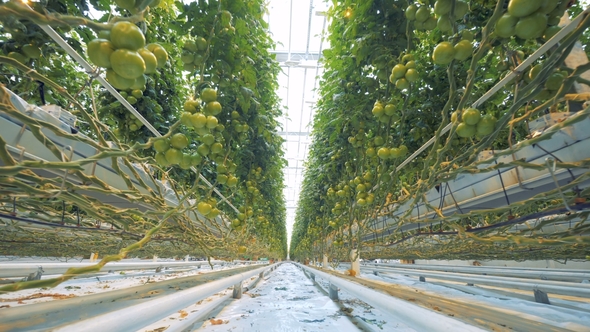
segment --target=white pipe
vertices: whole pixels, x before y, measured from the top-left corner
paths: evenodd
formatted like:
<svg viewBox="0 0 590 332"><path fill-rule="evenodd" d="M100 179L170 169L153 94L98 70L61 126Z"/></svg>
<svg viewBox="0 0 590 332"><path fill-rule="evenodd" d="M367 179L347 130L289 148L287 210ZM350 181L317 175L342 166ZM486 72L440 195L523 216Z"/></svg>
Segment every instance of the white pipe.
<svg viewBox="0 0 590 332"><path fill-rule="evenodd" d="M190 331L195 328L194 324L206 317L212 311L225 301L229 299L233 295L230 291L229 293L219 297L205 304L201 304L198 308L197 312L193 314L189 314L185 319L181 320L177 320L165 323L169 327L164 331L169 332L177 332ZM250 290L252 285L257 283L261 280L256 279L243 286Z"/></svg>
<svg viewBox="0 0 590 332"><path fill-rule="evenodd" d="M437 313L400 299L376 291L369 288L346 280L324 272L304 266L300 264L293 263L306 271L324 279L379 310L395 316L401 322L420 331L485 331L478 327L470 325Z"/></svg>
<svg viewBox="0 0 590 332"><path fill-rule="evenodd" d="M47 25L38 25L75 60L83 67L90 76L92 76L104 87L128 110L147 127L154 136L159 137L163 136L146 119L117 91L105 80L102 76L98 75L98 71L94 68L83 58L51 27ZM227 199L224 195L219 192L217 188L213 188L213 191L220 197L222 201L227 203L235 212L239 212L237 208L230 202ZM198 173L195 167L191 167L192 171L198 174L200 180L204 182L208 187L212 188L212 185L202 174Z"/></svg>
<svg viewBox="0 0 590 332"><path fill-rule="evenodd" d="M583 280L590 280L590 271L586 270L569 270L541 269L504 267L458 266L432 265L398 264L369 263L363 266L369 268L373 266L378 268L380 267L404 270L404 269L437 271L444 272L451 272L473 274L493 274L505 277L535 278L538 279L546 278L548 280L580 282Z"/></svg>
<svg viewBox="0 0 590 332"><path fill-rule="evenodd" d="M573 283L542 280L531 280L515 278L510 278L490 276L477 276L446 273L420 272L409 270L403 270L393 271L389 269L380 268L375 270L385 273L391 273L403 275L411 275L444 280L469 283L473 284L530 291L536 290L540 290L546 293L590 298L590 284Z"/></svg>
<svg viewBox="0 0 590 332"><path fill-rule="evenodd" d="M37 271L39 266L41 266L45 274L61 274L65 272L70 268L80 268L94 265L97 263L85 262L58 263L52 262L46 262L40 261L38 262L16 263L11 262L7 263L0 263L0 277L22 277L26 276L30 273ZM133 262L124 261L120 262L109 262L100 270L105 271L111 270L116 271L129 270L150 269L160 267L178 267L203 265L208 264L208 261L191 261L187 262L181 261L165 262L167 261L157 262ZM223 261L214 260L210 263L215 264L226 263Z"/></svg>
<svg viewBox="0 0 590 332"><path fill-rule="evenodd" d="M201 300L213 295L270 268L266 266L219 280L214 281L198 286L134 305L122 309L81 321L59 328L52 330L65 332L100 331L135 331L160 320L168 316Z"/></svg>
<svg viewBox="0 0 590 332"><path fill-rule="evenodd" d="M167 321L162 323L161 325L167 326L165 332L176 332L191 331L195 328L194 324L198 322L209 315L212 311L226 301L232 296L231 292L228 293L213 300L209 302L202 304L197 308L198 310L196 313L192 314L181 320Z"/></svg>

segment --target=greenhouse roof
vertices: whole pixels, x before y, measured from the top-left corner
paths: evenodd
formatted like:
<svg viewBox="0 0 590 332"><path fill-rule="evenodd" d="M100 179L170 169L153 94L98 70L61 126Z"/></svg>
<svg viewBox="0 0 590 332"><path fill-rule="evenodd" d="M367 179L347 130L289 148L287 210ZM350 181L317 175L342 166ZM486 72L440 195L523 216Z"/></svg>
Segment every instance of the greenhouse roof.
<svg viewBox="0 0 590 332"><path fill-rule="evenodd" d="M284 113L281 120L282 130L280 134L285 140L283 147L286 159L288 163L284 170L285 183L286 187L284 191L287 207L287 223L288 239L290 240L304 169L304 164L311 141L310 134L314 112L314 107L317 97L316 90L323 70L320 59L322 50L328 47L327 42L322 39L323 32L327 30L327 19L324 13L327 9L326 4L320 0L311 0L305 4L299 1L271 0L268 5L268 11L267 20L271 34L276 44L276 48L272 52L276 54L276 58L283 70L279 76L279 94L284 106Z"/></svg>

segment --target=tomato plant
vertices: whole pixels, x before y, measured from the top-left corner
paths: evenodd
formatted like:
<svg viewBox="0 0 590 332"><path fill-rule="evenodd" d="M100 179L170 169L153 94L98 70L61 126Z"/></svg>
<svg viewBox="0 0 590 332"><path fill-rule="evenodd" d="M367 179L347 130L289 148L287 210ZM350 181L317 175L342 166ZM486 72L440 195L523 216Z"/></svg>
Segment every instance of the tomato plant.
<svg viewBox="0 0 590 332"><path fill-rule="evenodd" d="M496 150L509 149L528 138L527 127L520 121L541 116L540 110L559 112L564 110L564 104L553 98L568 79L554 52L545 54L521 76L475 108L469 107L521 63L560 29L555 26L569 5L567 1L465 1L453 0L421 1L377 1L359 3L345 0L334 4L330 10L329 49L324 51L325 72L320 85L320 98L314 124L314 133L289 254L300 259L328 254L343 257L353 248L375 256L402 258L451 258L513 257L512 250L519 245L507 240L494 249L486 242L489 236L505 237L505 227L467 241L465 237L448 235L442 243L431 242L432 234L473 229L477 223L500 224L506 217L507 209L490 209L463 217L449 216L427 204L423 195L465 172L484 149ZM528 201L520 207L510 206L510 211L525 214L545 208ZM550 254L561 258L569 249L577 258L582 253L568 244ZM430 140L433 144L399 167L404 158ZM528 238L519 232L517 240L529 245L542 235L536 234ZM588 26L581 25L576 31L578 38L588 41ZM428 219L407 216L415 209L427 209ZM399 218L390 216L400 206L409 206ZM574 15L580 12L575 5L568 12ZM519 252L519 258L537 255ZM443 128L451 128L450 133L441 134ZM350 56L344 56L342 50L350 51ZM345 12L354 13L343 18Z"/></svg>
<svg viewBox="0 0 590 332"><path fill-rule="evenodd" d="M155 239L139 249L130 236L124 240L139 253L165 255L193 253L209 256L220 253L218 248L235 248L235 243L258 239L248 252L263 256L286 257L285 202L281 199L283 187L281 139L277 132L277 117L281 115L276 79L279 69L268 51L273 45L263 20L263 1L227 3L216 1L196 1L186 5L169 1L141 2L118 0L113 4L109 1L62 0L32 4L37 15L59 12L63 21L48 19L44 22L54 27L78 53L87 57L119 92L163 137L158 139L114 97L94 81L29 19L30 9L15 3L1 4L0 9L15 6L20 16L14 20L0 14L4 29L2 33L2 51L25 66L32 68L64 89L47 89L40 97L37 83L11 66L1 64L11 74L2 78L2 83L32 104L52 103L72 111L72 100L64 91L76 94L76 101L94 115L81 121L79 130L89 138L111 140L107 154L116 150L119 156L108 161L121 160L134 174L123 176L129 189L127 198L153 205L158 214L169 213L172 222L165 227L152 215L148 216L138 211L117 210L105 203L94 206L82 194L76 201L82 214L96 216L97 209L102 210L100 219L132 234L159 232L158 237L169 238L166 244ZM132 164L137 165L151 163L149 171L157 179L170 185L177 197L187 194L195 200L194 209L183 211L163 204L164 192L140 194L136 186L146 188L143 179L137 182ZM88 245L70 243L72 250L58 255L72 255L97 244L104 254L121 252L110 234L102 237L90 232ZM61 204L25 198L19 204L41 210L45 207L50 215L61 208ZM188 217L199 212L197 218L217 219L204 229L196 228ZM91 9L103 15L96 20L77 17L85 14ZM214 189L224 195L237 210L217 198ZM122 195L99 183L105 194ZM47 248L44 254L57 256L57 248ZM73 204L72 198L61 194L64 204ZM124 173L115 161L114 172ZM222 221L227 219L237 219L228 226ZM64 218L69 224L73 209ZM7 237L20 235L5 233Z"/></svg>

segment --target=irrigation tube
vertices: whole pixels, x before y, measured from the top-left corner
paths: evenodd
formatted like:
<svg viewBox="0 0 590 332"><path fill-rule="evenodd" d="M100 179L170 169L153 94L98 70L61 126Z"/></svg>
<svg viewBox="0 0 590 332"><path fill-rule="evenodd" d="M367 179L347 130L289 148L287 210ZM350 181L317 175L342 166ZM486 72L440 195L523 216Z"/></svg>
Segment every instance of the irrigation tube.
<svg viewBox="0 0 590 332"><path fill-rule="evenodd" d="M215 294L249 278L267 270L274 266L267 266L215 281L174 293L170 295L124 308L120 310L98 316L59 328L52 331L70 332L93 331L136 331L142 328L165 318L170 315L199 301Z"/></svg>
<svg viewBox="0 0 590 332"><path fill-rule="evenodd" d="M25 277L30 273L37 272L38 268L42 266L43 274L61 274L65 272L70 268L79 268L96 265L96 262L71 262L71 263L39 261L40 262L12 263L14 262L0 263L0 277ZM208 265L209 261L155 261L144 261L124 262L109 262L100 270L105 271L111 270L116 271L129 270L152 269L160 267L187 267L201 265ZM224 261L216 260L211 260L212 265L229 263Z"/></svg>
<svg viewBox="0 0 590 332"><path fill-rule="evenodd" d="M418 272L409 270L401 271L393 271L390 269L374 269L385 273L394 273L404 275L411 275L451 281L468 283L476 285L481 285L530 291L539 290L549 294L557 294L578 297L590 298L590 285L588 284L560 282L556 281L537 280L533 281L514 278L487 276L459 275L454 275L450 273L446 273Z"/></svg>
<svg viewBox="0 0 590 332"><path fill-rule="evenodd" d="M146 119L117 91L105 80L102 76L98 75L98 71L94 68L83 58L51 27L47 25L39 25L46 33L86 70L87 73L94 78L105 88L128 110L150 130L154 136L158 137L162 136L150 122ZM192 171L198 174L200 180L204 182L208 186L225 202L236 212L239 212L237 208L206 179L202 174L198 173L195 167L191 167Z"/></svg>
<svg viewBox="0 0 590 332"><path fill-rule="evenodd" d="M299 264L293 263L310 273L311 273L328 281L332 284L344 290L348 293L365 302L379 310L393 315L403 323L408 325L420 331L485 331L479 328L448 317L416 305L376 291L364 286L351 282L339 277Z"/></svg>
<svg viewBox="0 0 590 332"><path fill-rule="evenodd" d="M590 280L590 271L586 270L567 270L563 271L551 269L552 270L545 269L515 270L508 268L468 266L420 265L405 264L401 265L371 263L361 266L368 268L386 268L394 270L424 270L444 272L451 272L473 274L480 274L495 275L505 277L514 277L560 281L579 282L586 280Z"/></svg>

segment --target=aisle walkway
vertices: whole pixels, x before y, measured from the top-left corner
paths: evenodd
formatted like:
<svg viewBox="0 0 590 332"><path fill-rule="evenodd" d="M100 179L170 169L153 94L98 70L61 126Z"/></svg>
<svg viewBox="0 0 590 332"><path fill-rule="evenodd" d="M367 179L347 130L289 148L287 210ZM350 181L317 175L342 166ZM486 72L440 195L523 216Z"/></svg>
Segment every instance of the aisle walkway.
<svg viewBox="0 0 590 332"><path fill-rule="evenodd" d="M198 331L245 331L252 332L283 331L287 332L304 331L359 331L350 321L331 299L320 292L304 274L301 270L292 264L285 263L279 266L275 271L270 274L254 289L244 294L242 299L234 301L216 315L215 320L220 325L213 325L211 320L207 321Z"/></svg>

